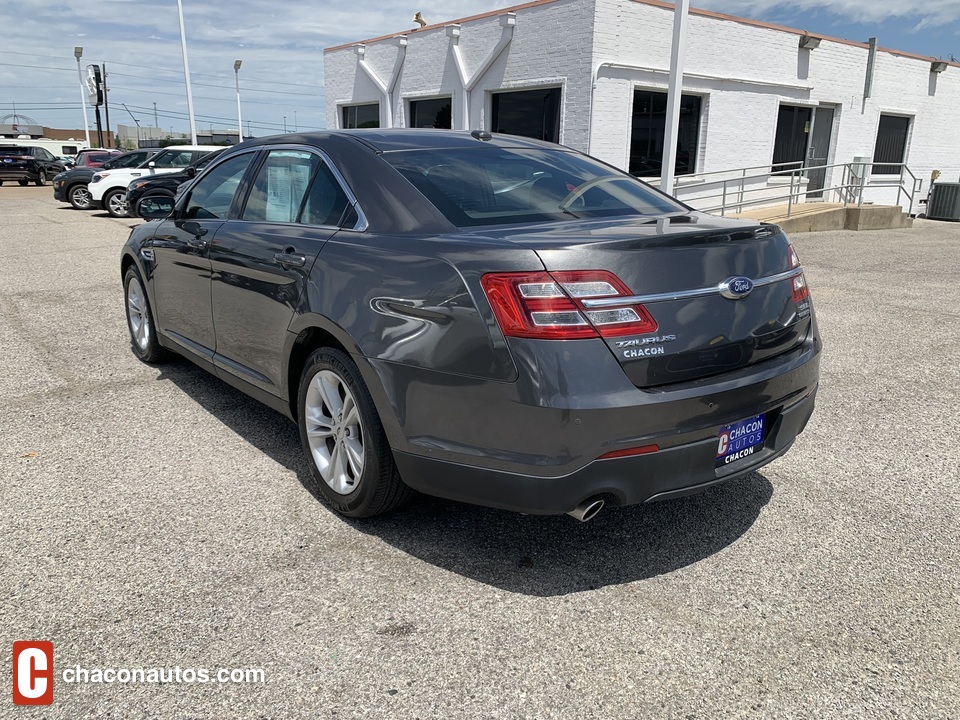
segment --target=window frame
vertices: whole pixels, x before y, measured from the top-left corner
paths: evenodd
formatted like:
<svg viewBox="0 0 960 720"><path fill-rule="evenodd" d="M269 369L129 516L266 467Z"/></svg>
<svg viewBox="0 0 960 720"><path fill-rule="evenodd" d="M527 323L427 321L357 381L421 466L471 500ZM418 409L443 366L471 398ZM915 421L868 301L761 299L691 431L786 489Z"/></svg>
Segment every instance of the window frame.
<svg viewBox="0 0 960 720"><path fill-rule="evenodd" d="M906 164L915 121L915 116L904 113L880 111L877 122L870 175L880 178L895 178L900 176ZM899 161L877 160L878 144L880 140L881 124L885 118L900 120L906 120L906 126L903 133L902 148ZM886 171L892 167L896 168L892 171Z"/></svg>
<svg viewBox="0 0 960 720"><path fill-rule="evenodd" d="M429 96L411 97L406 99L407 107L407 125L410 129L419 127L414 124L414 115L415 105L419 103L425 103L446 100L450 107L450 126L446 128L434 128L437 129L453 129L453 95L438 95L434 96Z"/></svg>
<svg viewBox="0 0 960 720"><path fill-rule="evenodd" d="M326 152L315 146L290 143L279 143L258 146L247 151L258 153L243 180L242 200L231 208L230 220L245 222L271 222L271 224L329 228L349 231L364 232L368 227L368 221L355 194L345 180L342 174ZM328 166L336 181L348 199L348 207L352 207L356 214L357 220L352 227L323 225L297 222L287 223L244 220L241 217L246 205L254 179L259 172L269 153L274 150L280 150L308 152L317 156ZM216 162L206 167L197 177L197 181L221 163L242 153L220 156ZM184 200L184 209L188 201ZM186 195L192 194L192 189Z"/></svg>
<svg viewBox="0 0 960 720"><path fill-rule="evenodd" d="M175 219L179 221L195 221L214 220L220 222L237 219L238 211L238 198L242 197L245 204L249 188L249 176L253 167L259 167L258 148L252 148L243 152L220 158L220 161L208 166L203 173L198 175L190 182L191 186L182 196L176 207ZM187 218L187 210L197 185L212 171L222 163L246 155L254 155L241 178L236 192L224 218Z"/></svg>
<svg viewBox="0 0 960 720"><path fill-rule="evenodd" d="M563 144L566 85L562 82L550 82L536 85L525 85L517 87L508 87L492 88L488 90L489 98L489 127L492 132L504 132L497 129L497 121L500 110L500 97L506 95L512 95L524 93L534 93L542 91L557 91L558 95L556 118L556 139L547 141L542 138L526 135L517 135L510 133L518 137L526 137L556 144Z"/></svg>
<svg viewBox="0 0 960 720"><path fill-rule="evenodd" d="M381 102L378 100L371 102L362 102L344 103L339 106L339 120L341 129L380 129L382 125ZM374 105L377 109L377 124L376 128L362 128L357 125L347 126L345 113L350 109L364 107L373 107Z"/></svg>
<svg viewBox="0 0 960 720"><path fill-rule="evenodd" d="M698 172L702 172L700 165L703 144L705 108L709 99L709 94L700 92L685 92L681 91L681 104L685 98L694 98L698 101L697 116L694 125L696 133L693 149L690 154L693 168L683 173L676 172L676 157L674 164L674 176L678 178L696 176ZM647 93L668 96L668 89L634 84L630 89L628 130L627 135L628 140L626 158L626 163L627 172L637 178L652 178L661 177L663 173L662 167L656 175L648 174L636 174L630 170L631 158L633 151L633 128L634 109L638 93ZM661 141L661 146L665 142L666 128L664 126L664 137Z"/></svg>

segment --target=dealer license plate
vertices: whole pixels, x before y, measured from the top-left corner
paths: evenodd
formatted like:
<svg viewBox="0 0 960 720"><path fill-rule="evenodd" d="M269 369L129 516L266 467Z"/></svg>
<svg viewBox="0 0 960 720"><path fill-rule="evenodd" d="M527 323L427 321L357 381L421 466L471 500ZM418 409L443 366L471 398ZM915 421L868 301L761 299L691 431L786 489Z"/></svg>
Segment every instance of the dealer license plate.
<svg viewBox="0 0 960 720"><path fill-rule="evenodd" d="M765 415L761 414L724 427L718 435L718 449L716 459L716 466L721 467L749 457L761 449L765 436Z"/></svg>

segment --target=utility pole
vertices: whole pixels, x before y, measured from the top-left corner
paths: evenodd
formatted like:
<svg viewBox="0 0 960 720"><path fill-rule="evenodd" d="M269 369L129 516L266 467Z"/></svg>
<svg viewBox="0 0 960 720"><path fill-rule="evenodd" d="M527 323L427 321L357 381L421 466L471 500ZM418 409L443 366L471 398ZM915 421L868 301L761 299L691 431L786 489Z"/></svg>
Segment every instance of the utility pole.
<svg viewBox="0 0 960 720"><path fill-rule="evenodd" d="M156 102L153 102L153 107L154 113L155 123L154 127L159 128L159 123L157 111L157 106Z"/></svg>
<svg viewBox="0 0 960 720"><path fill-rule="evenodd" d="M138 139L137 148L138 150L140 146L141 135L140 130L140 123L131 112L124 103L121 103L122 107L126 110L135 123L137 128L137 135Z"/></svg>

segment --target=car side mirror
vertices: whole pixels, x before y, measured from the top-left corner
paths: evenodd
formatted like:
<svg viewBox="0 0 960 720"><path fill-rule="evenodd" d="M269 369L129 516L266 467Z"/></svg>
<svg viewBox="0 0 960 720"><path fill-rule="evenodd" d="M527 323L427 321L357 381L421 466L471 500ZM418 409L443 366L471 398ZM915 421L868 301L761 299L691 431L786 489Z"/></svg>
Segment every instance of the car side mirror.
<svg viewBox="0 0 960 720"><path fill-rule="evenodd" d="M148 167L151 168L151 169L156 167L156 165L154 161L151 161L148 163Z"/></svg>
<svg viewBox="0 0 960 720"><path fill-rule="evenodd" d="M187 177L191 178L195 177L197 173L197 169L189 165L184 171Z"/></svg>
<svg viewBox="0 0 960 720"><path fill-rule="evenodd" d="M143 218L148 220L165 218L171 215L173 211L175 203L173 198L165 196L149 196L143 198L140 202L138 208L138 214Z"/></svg>

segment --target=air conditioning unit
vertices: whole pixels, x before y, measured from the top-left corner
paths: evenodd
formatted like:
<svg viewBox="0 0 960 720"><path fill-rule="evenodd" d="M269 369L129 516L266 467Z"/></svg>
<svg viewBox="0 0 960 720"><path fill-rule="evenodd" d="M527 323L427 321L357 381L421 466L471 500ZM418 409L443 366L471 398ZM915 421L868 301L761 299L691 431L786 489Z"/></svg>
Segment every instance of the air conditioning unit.
<svg viewBox="0 0 960 720"><path fill-rule="evenodd" d="M960 182L956 183L936 183L932 186L930 195L927 203L926 216L931 219L960 221Z"/></svg>

